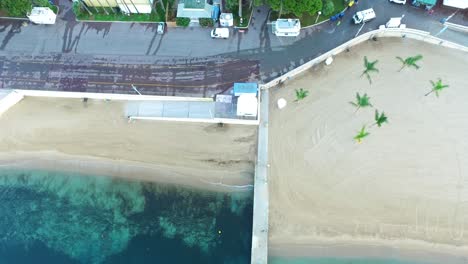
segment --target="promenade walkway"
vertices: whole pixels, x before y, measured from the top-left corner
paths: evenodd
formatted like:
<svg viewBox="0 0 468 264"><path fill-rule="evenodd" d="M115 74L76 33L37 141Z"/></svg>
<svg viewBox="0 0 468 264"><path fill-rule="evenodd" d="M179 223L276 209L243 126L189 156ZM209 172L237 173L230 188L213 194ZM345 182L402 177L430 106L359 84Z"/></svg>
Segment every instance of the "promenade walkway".
<svg viewBox="0 0 468 264"><path fill-rule="evenodd" d="M268 183L267 173L268 165L268 121L269 99L269 90L261 90L260 115L260 120L258 136L258 141L257 160L254 185L254 203L252 249L251 264L263 264L267 263L268 253L268 216L269 212Z"/></svg>

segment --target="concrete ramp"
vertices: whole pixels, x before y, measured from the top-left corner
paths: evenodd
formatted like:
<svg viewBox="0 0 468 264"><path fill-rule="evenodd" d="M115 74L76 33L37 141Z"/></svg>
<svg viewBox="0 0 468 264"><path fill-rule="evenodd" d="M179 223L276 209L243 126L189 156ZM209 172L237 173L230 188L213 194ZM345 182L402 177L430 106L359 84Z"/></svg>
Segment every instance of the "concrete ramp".
<svg viewBox="0 0 468 264"><path fill-rule="evenodd" d="M7 90L1 90L0 93L0 116L5 112L9 110L13 106L24 98L24 95L15 91Z"/></svg>

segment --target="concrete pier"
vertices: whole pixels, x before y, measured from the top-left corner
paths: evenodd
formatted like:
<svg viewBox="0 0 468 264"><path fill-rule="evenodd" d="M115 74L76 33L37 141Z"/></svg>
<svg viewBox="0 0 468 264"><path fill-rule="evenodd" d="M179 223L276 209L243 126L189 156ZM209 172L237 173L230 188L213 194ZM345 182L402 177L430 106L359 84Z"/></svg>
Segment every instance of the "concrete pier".
<svg viewBox="0 0 468 264"><path fill-rule="evenodd" d="M267 171L268 171L268 124L269 92L267 88L266 90L261 90L260 103L260 120L258 136L257 162L255 170L254 193L253 220L252 243L251 260L251 264L266 264L268 256L268 218L269 214L268 210L269 204Z"/></svg>

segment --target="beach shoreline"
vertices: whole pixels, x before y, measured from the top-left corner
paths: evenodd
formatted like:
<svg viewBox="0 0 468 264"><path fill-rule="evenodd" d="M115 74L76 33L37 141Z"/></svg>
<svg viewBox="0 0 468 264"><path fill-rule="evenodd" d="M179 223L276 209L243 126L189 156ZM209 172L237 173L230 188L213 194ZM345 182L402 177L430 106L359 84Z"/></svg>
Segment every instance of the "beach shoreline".
<svg viewBox="0 0 468 264"><path fill-rule="evenodd" d="M120 178L131 181L140 181L167 184L172 184L194 188L202 190L221 192L231 192L251 190L253 187L253 179L250 174L236 171L228 171L214 169L207 171L198 171L191 168L187 168L154 164L124 160L115 160L99 157L70 155L53 151L43 151L39 152L22 152L0 153L0 169L33 170L73 173L86 176L88 175ZM224 181L219 177L220 173L224 175Z"/></svg>
<svg viewBox="0 0 468 264"><path fill-rule="evenodd" d="M0 116L2 127L0 131L0 167L51 171L76 172L81 174L113 176L133 180L139 180L183 185L205 190L226 191L252 190L256 149L256 126L251 126L226 124L222 127L217 124L182 122L135 120L128 120L126 112L129 102L125 101L87 100L63 98L44 98L26 97Z"/></svg>

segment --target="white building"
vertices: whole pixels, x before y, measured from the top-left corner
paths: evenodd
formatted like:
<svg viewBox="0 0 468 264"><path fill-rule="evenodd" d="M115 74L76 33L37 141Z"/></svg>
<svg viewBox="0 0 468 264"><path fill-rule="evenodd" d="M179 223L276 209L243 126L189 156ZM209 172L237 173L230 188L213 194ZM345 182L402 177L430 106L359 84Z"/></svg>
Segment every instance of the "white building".
<svg viewBox="0 0 468 264"><path fill-rule="evenodd" d="M300 21L299 19L277 19L273 24L273 33L277 36L298 36L300 33L301 26Z"/></svg>
<svg viewBox="0 0 468 264"><path fill-rule="evenodd" d="M443 5L453 7L455 8L466 9L468 8L468 0L444 0L443 3Z"/></svg>
<svg viewBox="0 0 468 264"><path fill-rule="evenodd" d="M228 27L233 26L233 14L231 13L221 13L219 20L221 26Z"/></svg>

